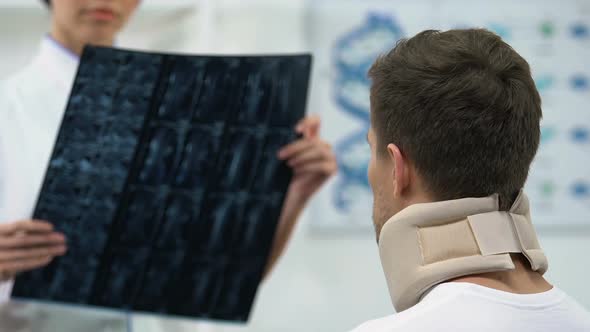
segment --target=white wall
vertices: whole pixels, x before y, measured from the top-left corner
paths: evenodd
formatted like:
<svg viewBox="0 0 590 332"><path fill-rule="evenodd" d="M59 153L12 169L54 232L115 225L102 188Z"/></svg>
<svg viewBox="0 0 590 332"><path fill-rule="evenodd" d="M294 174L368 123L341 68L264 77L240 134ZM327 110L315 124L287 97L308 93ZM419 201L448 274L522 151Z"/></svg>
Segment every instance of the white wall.
<svg viewBox="0 0 590 332"><path fill-rule="evenodd" d="M29 61L34 54L37 47L39 38L43 33L43 27L48 26L49 22L49 15L43 11L39 5L39 12L21 9L0 8L0 78L4 77L17 70ZM18 36L15 34L18 30Z"/></svg>
<svg viewBox="0 0 590 332"><path fill-rule="evenodd" d="M306 217L302 222L287 252L268 281L264 283L257 299L250 324L246 327L217 327L215 331L319 331L323 332L348 330L365 320L393 313L380 265L373 234L369 232L343 235L319 235L309 231L310 218ZM210 7L178 10L169 9L147 10L138 14L135 21L120 39L120 45L160 50L211 53L293 52L306 50L303 1L286 1L275 1L249 1L249 7L238 1L217 1L218 10L212 12ZM590 308L590 288L587 283L590 264L585 254L590 252L590 227L588 231L556 232L541 230L540 239L550 261L549 279L581 302L585 307ZM30 57L47 25L48 15L39 7L25 10L0 8L0 78L14 71ZM316 113L322 110L309 110ZM141 318L137 325L141 326Z"/></svg>

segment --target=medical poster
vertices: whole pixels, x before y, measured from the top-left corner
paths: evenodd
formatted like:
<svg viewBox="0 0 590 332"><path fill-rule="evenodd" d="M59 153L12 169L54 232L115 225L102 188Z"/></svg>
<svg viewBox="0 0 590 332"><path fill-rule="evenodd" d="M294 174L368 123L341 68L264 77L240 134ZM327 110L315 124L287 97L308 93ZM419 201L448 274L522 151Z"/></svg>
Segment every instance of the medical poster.
<svg viewBox="0 0 590 332"><path fill-rule="evenodd" d="M366 136L369 125L369 81L366 74L375 57L392 48L398 39L410 37L425 29L446 30L456 28L483 27L495 32L511 45L530 63L535 81L542 96L543 106L542 136L540 149L534 162L525 188L530 198L534 223L539 227L590 227L590 110L590 2L581 0L553 1L514 1L418 0L411 1L311 1L307 18L309 47L316 53L318 61L314 69L311 108L320 110L325 124L324 133L335 147L340 167L339 173L317 200L311 215L314 230L331 232L365 230L372 229L372 195L366 175L369 152Z"/></svg>

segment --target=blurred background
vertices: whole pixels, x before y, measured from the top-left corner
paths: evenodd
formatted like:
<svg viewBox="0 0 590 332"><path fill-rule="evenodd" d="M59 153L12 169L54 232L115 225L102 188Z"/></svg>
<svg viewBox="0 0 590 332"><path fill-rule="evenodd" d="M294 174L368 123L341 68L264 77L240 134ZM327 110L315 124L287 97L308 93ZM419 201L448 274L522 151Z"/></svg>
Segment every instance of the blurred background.
<svg viewBox="0 0 590 332"><path fill-rule="evenodd" d="M529 61L543 100L542 144L526 187L532 204L533 219L550 263L548 278L590 310L590 289L588 282L590 243L590 49L590 0L394 0L145 0L118 42L119 47L169 52L205 54L313 53L314 69L307 112L320 114L323 122L322 134L336 147L341 172L316 198L305 214L286 253L270 277L261 287L248 326L213 325L210 331L346 331L369 319L392 314L393 310L381 268L371 222L371 197L365 174L369 153L365 138L368 122L368 85L366 71L376 56L392 47L398 39L411 36L425 29L445 29L471 27L484 27L495 31ZM0 79L18 70L32 58L49 23L49 11L37 0L0 0ZM148 331L155 318L137 314L134 318L135 331Z"/></svg>

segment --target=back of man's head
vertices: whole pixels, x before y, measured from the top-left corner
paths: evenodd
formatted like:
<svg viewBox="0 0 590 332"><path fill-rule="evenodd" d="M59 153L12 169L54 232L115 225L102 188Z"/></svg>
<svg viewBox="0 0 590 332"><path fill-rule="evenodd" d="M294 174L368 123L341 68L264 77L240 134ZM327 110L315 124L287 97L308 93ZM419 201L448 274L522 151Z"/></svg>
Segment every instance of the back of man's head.
<svg viewBox="0 0 590 332"><path fill-rule="evenodd" d="M429 193L439 201L467 197L482 197L499 193L501 210L507 210L526 181L530 165L538 148L540 137L541 102L527 62L497 35L482 29L469 30L425 31L412 38L400 41L395 48L375 62L369 72L373 82L371 90L371 120L376 136L378 152L386 154L386 145L393 142L412 163L423 180Z"/></svg>

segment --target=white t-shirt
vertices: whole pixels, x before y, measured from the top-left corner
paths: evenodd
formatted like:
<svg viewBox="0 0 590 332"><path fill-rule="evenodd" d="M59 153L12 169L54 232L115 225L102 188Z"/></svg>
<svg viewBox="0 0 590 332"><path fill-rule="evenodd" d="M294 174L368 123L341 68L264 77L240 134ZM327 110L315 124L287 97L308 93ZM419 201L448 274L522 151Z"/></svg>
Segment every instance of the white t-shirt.
<svg viewBox="0 0 590 332"><path fill-rule="evenodd" d="M533 294L514 294L485 287L470 283L456 282L449 282L438 285L417 304L409 309L391 316L367 322L356 328L353 332L428 332L441 331L464 332L554 332L558 331L569 332L590 332L590 314L574 300L562 291L557 288L541 293Z"/></svg>

